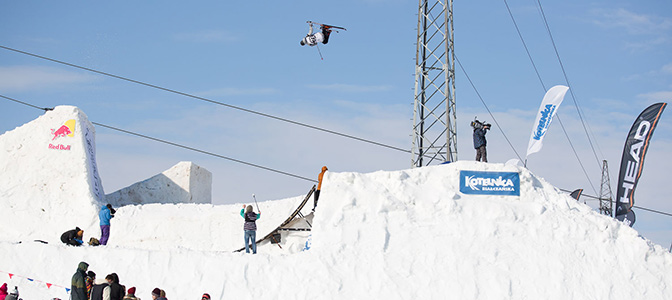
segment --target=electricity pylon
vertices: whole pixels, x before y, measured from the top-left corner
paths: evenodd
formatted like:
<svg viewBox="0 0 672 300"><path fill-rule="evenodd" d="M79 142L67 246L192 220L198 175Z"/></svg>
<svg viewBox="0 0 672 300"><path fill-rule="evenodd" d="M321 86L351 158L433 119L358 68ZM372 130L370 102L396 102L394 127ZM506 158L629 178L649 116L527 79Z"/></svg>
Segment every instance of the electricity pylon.
<svg viewBox="0 0 672 300"><path fill-rule="evenodd" d="M412 167L419 167L442 163L446 161L453 162L457 160L457 138L455 100L455 63L453 29L452 0L419 0L416 52L414 115L412 155Z"/></svg>

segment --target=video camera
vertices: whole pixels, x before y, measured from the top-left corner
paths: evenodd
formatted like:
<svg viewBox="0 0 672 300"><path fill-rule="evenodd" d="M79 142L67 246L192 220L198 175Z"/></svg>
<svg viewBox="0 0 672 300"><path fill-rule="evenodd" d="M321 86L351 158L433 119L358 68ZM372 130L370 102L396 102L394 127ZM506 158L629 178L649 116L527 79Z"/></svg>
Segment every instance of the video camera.
<svg viewBox="0 0 672 300"><path fill-rule="evenodd" d="M475 129L479 129L484 128L487 130L489 130L491 128L491 124L479 121L480 120L474 119L474 121L471 121L470 126L474 128Z"/></svg>

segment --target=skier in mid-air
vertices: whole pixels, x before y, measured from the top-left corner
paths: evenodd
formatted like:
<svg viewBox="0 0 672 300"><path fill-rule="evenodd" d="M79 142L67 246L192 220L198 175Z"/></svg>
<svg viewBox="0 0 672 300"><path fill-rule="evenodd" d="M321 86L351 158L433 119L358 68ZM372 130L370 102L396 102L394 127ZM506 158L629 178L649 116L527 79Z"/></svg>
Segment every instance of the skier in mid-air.
<svg viewBox="0 0 672 300"><path fill-rule="evenodd" d="M317 23L311 21L307 21L309 24L309 31L307 35L300 42L301 45L315 46L319 44L319 43L326 44L328 43L330 34L334 30L331 28L346 30L345 28L336 26L328 25ZM322 32L313 33L313 25L319 25Z"/></svg>

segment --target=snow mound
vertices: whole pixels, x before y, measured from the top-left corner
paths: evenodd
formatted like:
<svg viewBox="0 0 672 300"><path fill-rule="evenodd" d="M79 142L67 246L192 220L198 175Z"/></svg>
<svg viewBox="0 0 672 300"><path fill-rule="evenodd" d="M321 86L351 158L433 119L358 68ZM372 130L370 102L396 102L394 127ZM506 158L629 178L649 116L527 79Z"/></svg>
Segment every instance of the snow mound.
<svg viewBox="0 0 672 300"><path fill-rule="evenodd" d="M354 261L331 264L329 274L349 274L338 278L339 298L361 298L359 287L366 282L365 296L379 298L412 299L425 297L431 299L444 298L448 290L451 299L562 299L566 298L627 299L641 298L662 299L672 297L672 254L640 237L635 230L576 201L523 168L509 165L458 162L448 165L393 172L380 172L369 174L343 173L328 173L315 219L312 246L324 256L358 258ZM465 195L459 192L459 174L461 170L507 172L518 172L520 176L520 196Z"/></svg>
<svg viewBox="0 0 672 300"><path fill-rule="evenodd" d="M180 162L167 170L146 180L134 184L128 187L105 196L106 201L116 207L123 205L136 204L165 203L196 203L207 204L211 203L212 175L209 171L191 162Z"/></svg>
<svg viewBox="0 0 672 300"><path fill-rule="evenodd" d="M96 173L93 128L81 111L73 107L59 107L38 119L0 137L0 210L6 214L0 221L0 277L7 272L9 286L19 285L23 299L68 299L66 290L79 262L85 260L100 277L115 271L123 285L137 287L136 296L151 300L151 290L156 287L166 290L168 299L197 299L206 291L215 299L502 299L672 299L672 254L639 236L635 230L576 201L520 166L463 161L445 165L389 172L359 173L326 173L317 210L312 214L310 238L303 232L283 232L281 245L261 244L257 256L232 251L243 246L243 220L239 213L244 204L214 206L210 204L150 204L121 206L112 220L110 240L106 247L69 247L57 240L62 232L76 225L85 227L85 240L99 234L97 216L102 188ZM519 178L519 196L476 195L460 192L461 171L515 173ZM288 217L305 196L301 195L294 198L274 201L260 201L261 217L258 221L258 239L273 230ZM30 242L40 238L50 243Z"/></svg>

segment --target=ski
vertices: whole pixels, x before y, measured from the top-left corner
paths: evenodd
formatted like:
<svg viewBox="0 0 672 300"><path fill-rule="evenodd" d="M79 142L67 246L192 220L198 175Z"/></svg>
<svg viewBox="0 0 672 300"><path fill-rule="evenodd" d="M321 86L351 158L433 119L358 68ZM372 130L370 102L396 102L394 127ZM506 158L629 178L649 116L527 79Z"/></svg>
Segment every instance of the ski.
<svg viewBox="0 0 672 300"><path fill-rule="evenodd" d="M333 29L339 29L347 31L347 29L343 27L331 25L324 24L310 21L307 21L308 24L314 25L318 25L322 28Z"/></svg>

